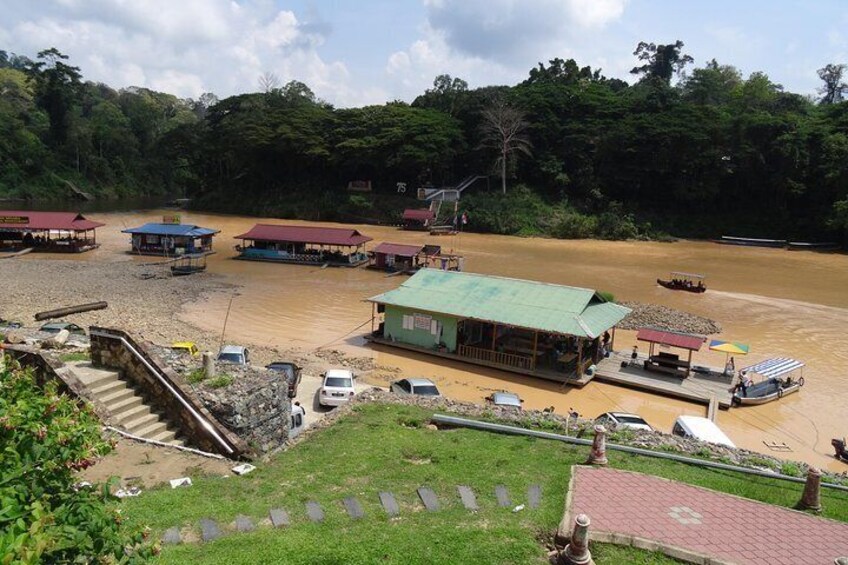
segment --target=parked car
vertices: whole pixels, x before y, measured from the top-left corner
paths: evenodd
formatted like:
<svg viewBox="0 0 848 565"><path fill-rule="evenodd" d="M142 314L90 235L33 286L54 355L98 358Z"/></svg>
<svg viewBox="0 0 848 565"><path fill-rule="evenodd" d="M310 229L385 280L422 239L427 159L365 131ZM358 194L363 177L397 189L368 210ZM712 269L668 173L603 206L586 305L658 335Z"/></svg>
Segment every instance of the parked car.
<svg viewBox="0 0 848 565"><path fill-rule="evenodd" d="M303 431L305 424L305 411L301 406L299 402L295 402L291 408L290 424L288 438L292 439L298 435Z"/></svg>
<svg viewBox="0 0 848 565"><path fill-rule="evenodd" d="M643 418L636 414L617 412L607 412L595 419L595 423L621 428L636 430L653 431L653 428Z"/></svg>
<svg viewBox="0 0 848 565"><path fill-rule="evenodd" d="M332 369L323 374L323 382L318 392L319 396L318 398L320 406L338 406L346 403L355 395L354 384L354 376L351 371L342 369Z"/></svg>
<svg viewBox="0 0 848 565"><path fill-rule="evenodd" d="M517 394L506 391L498 391L485 398L488 402L496 406L520 409L522 408L521 404L523 401Z"/></svg>
<svg viewBox="0 0 848 565"><path fill-rule="evenodd" d="M289 385L288 394L289 398L293 398L297 395L298 387L302 379L301 368L295 364L290 362L275 361L266 366L266 369L273 371L285 373Z"/></svg>
<svg viewBox="0 0 848 565"><path fill-rule="evenodd" d="M691 416L684 415L677 418L672 430L672 434L687 438L692 438L711 443L723 445L730 447L736 447L727 435L712 421L705 417Z"/></svg>
<svg viewBox="0 0 848 565"><path fill-rule="evenodd" d="M64 322L58 323L49 323L41 326L40 331L43 332L57 334L62 330L66 330L70 333L84 336L86 333L84 329L76 324Z"/></svg>
<svg viewBox="0 0 848 565"><path fill-rule="evenodd" d="M390 386L390 391L399 394L412 394L426 396L442 396L434 383L428 379L424 378L410 378L408 379L403 379L393 382Z"/></svg>
<svg viewBox="0 0 848 565"><path fill-rule="evenodd" d="M179 353L186 353L192 356L196 356L199 355L199 350L194 342L174 342L171 346L172 350Z"/></svg>
<svg viewBox="0 0 848 565"><path fill-rule="evenodd" d="M248 350L244 346L228 345L221 347L221 348L217 357L217 361L239 365L246 365L250 363Z"/></svg>

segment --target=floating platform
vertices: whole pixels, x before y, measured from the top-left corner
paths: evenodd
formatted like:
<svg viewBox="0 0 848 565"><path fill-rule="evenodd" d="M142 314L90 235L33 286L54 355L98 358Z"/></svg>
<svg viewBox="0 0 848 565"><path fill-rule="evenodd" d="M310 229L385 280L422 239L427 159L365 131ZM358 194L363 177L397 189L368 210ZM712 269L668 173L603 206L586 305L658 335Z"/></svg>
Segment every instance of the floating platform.
<svg viewBox="0 0 848 565"><path fill-rule="evenodd" d="M593 379L602 382L635 389L708 406L714 401L720 409L727 409L731 407L733 379L717 372L702 373L693 371L686 379L644 370L642 363L644 359L640 358L635 365L622 366L622 362L627 363L631 360L628 354L619 353L603 360L598 363Z"/></svg>

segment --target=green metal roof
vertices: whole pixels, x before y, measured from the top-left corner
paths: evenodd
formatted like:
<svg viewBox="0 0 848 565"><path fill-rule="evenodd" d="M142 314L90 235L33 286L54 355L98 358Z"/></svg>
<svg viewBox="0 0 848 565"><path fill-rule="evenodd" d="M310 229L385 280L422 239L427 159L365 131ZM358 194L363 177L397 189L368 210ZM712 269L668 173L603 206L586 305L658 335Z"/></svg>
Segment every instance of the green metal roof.
<svg viewBox="0 0 848 565"><path fill-rule="evenodd" d="M372 302L423 311L555 333L594 338L621 321L632 310L616 304L605 302L594 290L530 281L463 272L451 272L434 269L422 269L398 288L368 299Z"/></svg>

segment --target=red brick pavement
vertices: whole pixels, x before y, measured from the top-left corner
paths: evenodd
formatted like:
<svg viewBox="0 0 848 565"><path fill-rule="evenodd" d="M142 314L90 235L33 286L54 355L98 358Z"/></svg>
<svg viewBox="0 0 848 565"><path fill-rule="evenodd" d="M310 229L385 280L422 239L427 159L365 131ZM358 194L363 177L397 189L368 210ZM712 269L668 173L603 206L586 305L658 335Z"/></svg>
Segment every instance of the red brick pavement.
<svg viewBox="0 0 848 565"><path fill-rule="evenodd" d="M571 518L583 512L591 518L590 534L612 533L652 540L662 544L733 563L745 564L794 565L803 564L832 565L836 557L848 555L848 524L820 518L803 513L651 476L605 468L575 466L574 470L569 512ZM799 498L803 489L799 484Z"/></svg>

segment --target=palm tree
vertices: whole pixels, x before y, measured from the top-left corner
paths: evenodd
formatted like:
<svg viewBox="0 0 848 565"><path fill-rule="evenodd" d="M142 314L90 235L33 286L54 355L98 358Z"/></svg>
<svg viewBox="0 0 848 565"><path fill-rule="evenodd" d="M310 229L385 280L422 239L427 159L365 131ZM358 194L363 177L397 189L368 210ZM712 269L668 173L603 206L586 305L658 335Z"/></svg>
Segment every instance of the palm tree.
<svg viewBox="0 0 848 565"><path fill-rule="evenodd" d="M500 168L503 194L506 194L506 186L507 166L509 161L516 159L519 152L529 156L531 152L532 144L526 134L528 124L522 111L507 104L503 98L495 98L487 109L482 110L481 139L480 147L496 149L499 155L495 163L495 167Z"/></svg>

